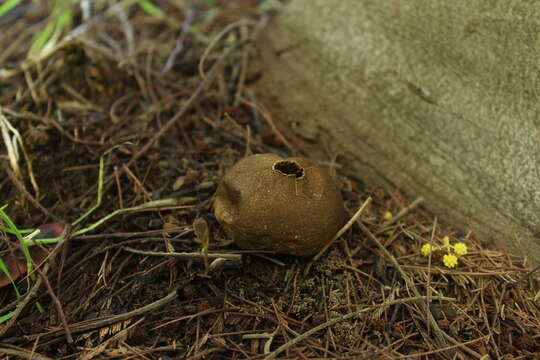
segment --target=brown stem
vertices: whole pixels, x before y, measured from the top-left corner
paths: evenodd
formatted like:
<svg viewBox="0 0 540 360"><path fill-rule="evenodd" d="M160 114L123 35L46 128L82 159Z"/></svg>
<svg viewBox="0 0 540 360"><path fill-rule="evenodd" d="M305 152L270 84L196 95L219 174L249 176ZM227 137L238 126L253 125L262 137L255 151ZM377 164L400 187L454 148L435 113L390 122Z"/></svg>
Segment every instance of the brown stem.
<svg viewBox="0 0 540 360"><path fill-rule="evenodd" d="M45 285L49 294L51 297L57 309L58 315L63 324L64 330L66 334L66 338L68 343L73 343L73 339L62 306L58 298L55 294L53 289L45 274L38 268L36 269Z"/></svg>

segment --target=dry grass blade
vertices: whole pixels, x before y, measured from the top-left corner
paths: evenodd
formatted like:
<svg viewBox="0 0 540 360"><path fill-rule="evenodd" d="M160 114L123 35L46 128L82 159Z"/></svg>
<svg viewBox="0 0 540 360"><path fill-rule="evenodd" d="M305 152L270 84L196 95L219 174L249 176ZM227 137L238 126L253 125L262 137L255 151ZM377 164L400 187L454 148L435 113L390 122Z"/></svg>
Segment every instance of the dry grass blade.
<svg viewBox="0 0 540 360"><path fill-rule="evenodd" d="M39 197L39 188L37 184L31 162L25 148L23 140L18 130L14 127L11 124L3 114L1 105L0 107L0 128L3 140L8 153L8 157L11 168L17 178L22 180L22 174L19 165L20 157L19 148L23 155L27 166L29 179L30 180L36 195L36 197Z"/></svg>

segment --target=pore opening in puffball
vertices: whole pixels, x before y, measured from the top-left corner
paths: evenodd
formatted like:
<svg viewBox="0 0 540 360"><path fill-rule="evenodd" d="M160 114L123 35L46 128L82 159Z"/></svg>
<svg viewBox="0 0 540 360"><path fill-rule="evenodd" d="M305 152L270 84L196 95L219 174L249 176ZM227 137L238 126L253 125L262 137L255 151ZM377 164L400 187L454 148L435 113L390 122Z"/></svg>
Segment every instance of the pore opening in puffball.
<svg viewBox="0 0 540 360"><path fill-rule="evenodd" d="M282 160L284 161L279 161L273 164L273 170L278 172L286 176L293 176L297 178L302 178L304 175L304 170L299 164L294 161Z"/></svg>

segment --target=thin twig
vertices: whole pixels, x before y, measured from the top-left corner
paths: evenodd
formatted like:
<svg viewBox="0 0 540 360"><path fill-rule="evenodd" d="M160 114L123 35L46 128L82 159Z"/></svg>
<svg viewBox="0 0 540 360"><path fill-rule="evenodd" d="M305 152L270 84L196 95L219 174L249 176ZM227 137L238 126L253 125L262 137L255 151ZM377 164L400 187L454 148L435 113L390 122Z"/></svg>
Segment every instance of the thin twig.
<svg viewBox="0 0 540 360"><path fill-rule="evenodd" d="M358 225L361 229L376 246L382 251L387 258L393 265L399 273L408 286L412 290L414 295L418 297L420 293L416 286L409 276L405 272L395 258L379 241L375 236L361 221L357 221ZM433 317L431 311L427 311L427 315L428 323L434 330L440 345L442 346L446 345L446 341L442 331Z"/></svg>
<svg viewBox="0 0 540 360"><path fill-rule="evenodd" d="M246 78L249 56L250 46L249 44L244 47L242 54L240 68L240 72L237 83L237 88L235 93L233 105L236 107L240 104L242 95L244 88ZM248 35L247 27L243 25L240 29L240 34L243 41L247 40L249 36Z"/></svg>
<svg viewBox="0 0 540 360"><path fill-rule="evenodd" d="M431 312L430 308L431 298L431 269L432 251L429 252L428 266L426 286L426 297L427 295L425 307L426 314L427 314ZM437 217L435 217L431 235L430 242L430 247L432 243L433 245L437 224ZM428 324L427 329L428 327L428 337L430 336L431 328L429 325L429 320L426 316L426 323Z"/></svg>
<svg viewBox="0 0 540 360"><path fill-rule="evenodd" d="M174 252L165 252L145 251L136 249L129 247L123 247L123 250L133 253L138 254L150 256L155 256L172 257L184 259L203 259L206 257L209 259L215 259L222 258L228 260L234 260L239 261L243 258L241 254L217 253L208 253L206 254L202 252L186 252L182 253Z"/></svg>
<svg viewBox="0 0 540 360"><path fill-rule="evenodd" d="M43 271L36 267L36 270L39 274L41 279L44 283L57 309L58 314L64 328L66 336L67 342L71 344L73 340L69 327L62 305L57 297L54 292L51 285Z"/></svg>
<svg viewBox="0 0 540 360"><path fill-rule="evenodd" d="M407 359L411 358L413 359L417 359L423 356L431 355L437 353L459 348L463 349L465 345L470 344L484 340L490 336L491 335L487 335L482 337L473 339L463 343L457 343L454 345L444 347L436 350L423 352L419 353L404 355L401 356L397 359Z"/></svg>
<svg viewBox="0 0 540 360"><path fill-rule="evenodd" d="M362 213L372 200L372 198L368 197L354 215L350 219L335 235L318 253L314 256L312 261L317 261L328 248L339 238L356 222Z"/></svg>
<svg viewBox="0 0 540 360"><path fill-rule="evenodd" d="M232 23L228 25L219 32L211 41L201 56L198 66L199 74L202 78L206 77L204 70L205 61L208 55L215 46L223 36L237 27L241 27L245 25L255 25L256 23L255 21L248 19L241 19L236 22Z"/></svg>
<svg viewBox="0 0 540 360"><path fill-rule="evenodd" d="M242 99L242 103L257 110L267 122L273 131L276 135L290 151L294 153L297 152L295 148L292 145L285 137L277 127L269 111L261 105L256 105L246 99Z"/></svg>
<svg viewBox="0 0 540 360"><path fill-rule="evenodd" d="M443 335L449 340L449 341L455 345L456 345L465 352L478 359L482 359L482 355L466 346L467 343L460 343L450 336L449 336L446 334ZM477 340L481 340L479 339L474 339ZM486 337L489 336L488 334Z"/></svg>
<svg viewBox="0 0 540 360"><path fill-rule="evenodd" d="M160 74L163 75L170 71L174 64L176 57L183 51L184 47L184 41L187 37L189 30L191 24L195 18L195 12L192 8L188 8L186 13L186 17L182 25L182 29L180 34L176 41L175 47L169 56Z"/></svg>
<svg viewBox="0 0 540 360"><path fill-rule="evenodd" d="M412 302L419 302L425 300L426 296L417 296L409 298L400 299L383 303L366 308L332 319L313 328L300 335L279 347L264 358L264 360L270 360L297 343L306 339L315 333L321 330L334 325L340 322L356 317L360 316L365 313L374 309L381 307ZM455 301L455 298L441 297L432 297L442 301Z"/></svg>
<svg viewBox="0 0 540 360"><path fill-rule="evenodd" d="M31 352L23 350L10 349L8 348L0 347L0 354L10 355L18 357L18 358L34 360L52 360L54 359L39 354L34 352Z"/></svg>
<svg viewBox="0 0 540 360"><path fill-rule="evenodd" d="M71 333L78 333L96 329L113 324L121 322L136 316L141 315L164 306L175 300L177 296L177 288L166 296L156 301L135 310L118 315L111 316L103 319L88 321L76 324L71 324ZM48 333L32 335L27 338L32 339L37 337L46 335L51 336L59 335L65 332L62 328L57 330L54 330Z"/></svg>

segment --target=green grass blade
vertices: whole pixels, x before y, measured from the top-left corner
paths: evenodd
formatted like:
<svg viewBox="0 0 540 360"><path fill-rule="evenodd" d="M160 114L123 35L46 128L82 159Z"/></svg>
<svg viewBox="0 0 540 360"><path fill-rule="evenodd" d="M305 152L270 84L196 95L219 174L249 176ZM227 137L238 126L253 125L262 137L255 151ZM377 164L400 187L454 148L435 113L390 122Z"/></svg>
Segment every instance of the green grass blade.
<svg viewBox="0 0 540 360"><path fill-rule="evenodd" d="M1 324L5 322L14 316L15 312L13 311L11 312L6 314L2 316L0 316L0 324Z"/></svg>
<svg viewBox="0 0 540 360"><path fill-rule="evenodd" d="M49 22L46 27L34 36L32 40L32 45L30 51L31 54L36 54L40 52L51 37L53 33L55 27L53 22Z"/></svg>
<svg viewBox="0 0 540 360"><path fill-rule="evenodd" d="M27 236L23 239L27 245L31 246L39 244L50 244L59 242L61 239L61 237L50 238L46 238L34 239L37 234L30 236L33 232L37 231L34 229L18 229L19 234L24 234ZM0 232L3 232L15 235L16 231L11 230L11 229L4 226L0 225Z"/></svg>
<svg viewBox="0 0 540 360"><path fill-rule="evenodd" d="M8 228L1 225L0 226L0 231L8 233L14 235L14 233ZM33 229L18 229L19 233L23 234L27 234L32 232L35 230Z"/></svg>
<svg viewBox="0 0 540 360"><path fill-rule="evenodd" d="M152 3L151 1L147 0L137 0L138 4L141 8L142 9L150 15L159 19L161 19L165 17L165 13L159 8Z"/></svg>
<svg viewBox="0 0 540 360"><path fill-rule="evenodd" d="M49 16L47 26L34 36L29 54L34 55L38 54L47 47L52 47L58 42L64 31L64 29L71 25L73 18L73 13L71 0L55 0L53 8Z"/></svg>
<svg viewBox="0 0 540 360"><path fill-rule="evenodd" d="M100 157L99 165L98 184L98 192L97 197L96 204L87 211L80 217L70 224L74 226L78 224L92 213L101 205L102 201L102 197L105 168L105 158L110 152L119 147L127 144L131 144L130 142L126 142L115 146L104 152Z"/></svg>
<svg viewBox="0 0 540 360"><path fill-rule="evenodd" d="M17 228L15 225L3 210L6 206L0 208L0 219L2 219L7 226L10 232L16 236L20 243L24 242L24 239L21 233Z"/></svg>
<svg viewBox="0 0 540 360"><path fill-rule="evenodd" d="M57 238L52 238L34 239L28 240L27 238L26 242L28 246L32 246L42 244L53 244L58 243L61 239L61 237L55 237Z"/></svg>
<svg viewBox="0 0 540 360"><path fill-rule="evenodd" d="M5 274L12 284L16 293L17 298L20 298L20 294L16 285L5 263L1 258L0 261L0 270Z"/></svg>
<svg viewBox="0 0 540 360"><path fill-rule="evenodd" d="M45 311L42 305L38 302L35 303L36 307L40 313L44 313Z"/></svg>
<svg viewBox="0 0 540 360"><path fill-rule="evenodd" d="M7 226L16 237L19 242L27 263L27 271L30 275L32 273L33 267L31 256L27 245L22 235L18 229L15 225L3 210L7 206L3 206L0 210L0 219L4 221Z"/></svg>
<svg viewBox="0 0 540 360"><path fill-rule="evenodd" d="M10 11L22 1L20 0L7 0L7 1L0 5L0 17L1 17L6 14Z"/></svg>

